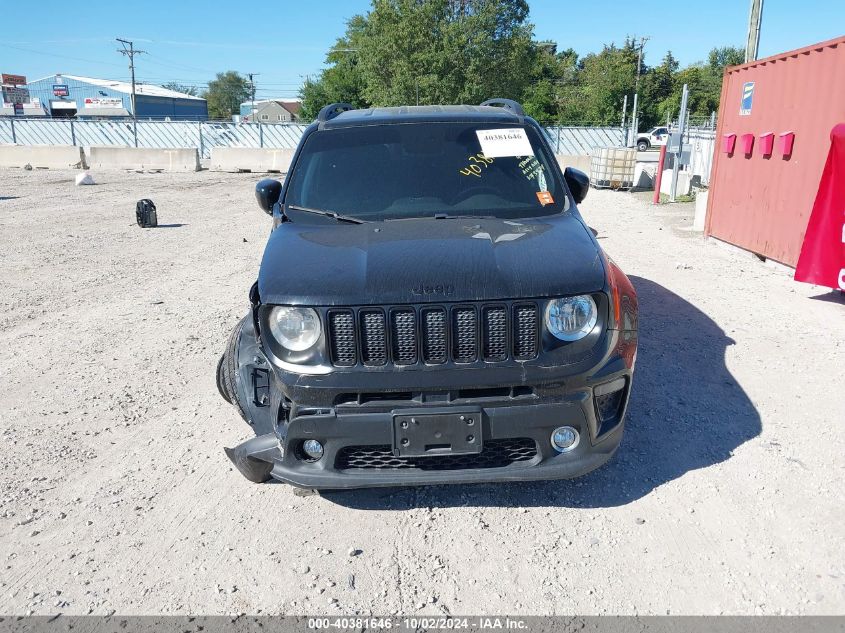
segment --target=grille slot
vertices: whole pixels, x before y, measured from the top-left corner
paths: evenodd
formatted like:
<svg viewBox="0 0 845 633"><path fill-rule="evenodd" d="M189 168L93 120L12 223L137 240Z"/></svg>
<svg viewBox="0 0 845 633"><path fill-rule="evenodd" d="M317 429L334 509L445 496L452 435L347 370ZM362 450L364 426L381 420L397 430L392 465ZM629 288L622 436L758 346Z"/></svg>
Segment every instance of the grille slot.
<svg viewBox="0 0 845 633"><path fill-rule="evenodd" d="M413 457L395 457L390 445L360 446L346 446L338 452L334 466L340 470L354 469L359 470L410 470L433 471L493 468L503 468L534 459L537 454L536 442L529 438L511 438L485 441L482 453L467 455L448 455Z"/></svg>
<svg viewBox="0 0 845 633"><path fill-rule="evenodd" d="M362 361L367 365L379 366L387 363L386 325L384 313L379 310L368 310L360 312L361 344Z"/></svg>
<svg viewBox="0 0 845 633"><path fill-rule="evenodd" d="M508 351L507 312L505 307L497 306L484 308L483 313L483 360L498 361L507 360Z"/></svg>
<svg viewBox="0 0 845 633"><path fill-rule="evenodd" d="M472 307L458 307L453 309L453 356L456 363L467 363L474 362L477 357L477 340L478 338L476 310Z"/></svg>
<svg viewBox="0 0 845 633"><path fill-rule="evenodd" d="M536 357L538 345L538 318L536 305L532 304L521 304L514 307L514 329L513 352L515 358L519 360L526 360Z"/></svg>
<svg viewBox="0 0 845 633"><path fill-rule="evenodd" d="M392 347L394 363L402 366L417 363L416 311L411 308L403 308L393 311L391 315L392 325Z"/></svg>
<svg viewBox="0 0 845 633"><path fill-rule="evenodd" d="M444 363L447 359L447 341L446 318L446 311L441 308L427 308L422 311L423 341L422 339L423 357L424 362L432 364L437 364Z"/></svg>
<svg viewBox="0 0 845 633"><path fill-rule="evenodd" d="M330 329L331 333L330 340L332 362L339 366L351 366L357 364L357 357L356 334L354 324L354 314L350 311L331 311L329 315Z"/></svg>

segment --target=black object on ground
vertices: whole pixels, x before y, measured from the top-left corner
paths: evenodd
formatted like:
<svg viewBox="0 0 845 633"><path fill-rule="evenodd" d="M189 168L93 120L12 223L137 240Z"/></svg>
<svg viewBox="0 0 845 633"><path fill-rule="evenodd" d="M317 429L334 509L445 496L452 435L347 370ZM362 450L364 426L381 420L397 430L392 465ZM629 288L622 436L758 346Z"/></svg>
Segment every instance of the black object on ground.
<svg viewBox="0 0 845 633"><path fill-rule="evenodd" d="M138 225L143 228L149 228L158 226L156 207L152 200L148 199L140 199L136 205L136 220Z"/></svg>

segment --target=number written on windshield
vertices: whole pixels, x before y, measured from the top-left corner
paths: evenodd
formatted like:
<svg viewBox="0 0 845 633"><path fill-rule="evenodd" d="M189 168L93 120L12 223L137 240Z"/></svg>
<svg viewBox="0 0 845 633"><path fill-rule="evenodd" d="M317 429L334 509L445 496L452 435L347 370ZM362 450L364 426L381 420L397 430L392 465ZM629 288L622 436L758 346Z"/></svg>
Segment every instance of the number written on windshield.
<svg viewBox="0 0 845 633"><path fill-rule="evenodd" d="M459 173L466 176L475 176L480 178L483 170L489 167L494 161L494 159L486 157L483 153L479 153L468 157L469 165L466 167L459 170Z"/></svg>

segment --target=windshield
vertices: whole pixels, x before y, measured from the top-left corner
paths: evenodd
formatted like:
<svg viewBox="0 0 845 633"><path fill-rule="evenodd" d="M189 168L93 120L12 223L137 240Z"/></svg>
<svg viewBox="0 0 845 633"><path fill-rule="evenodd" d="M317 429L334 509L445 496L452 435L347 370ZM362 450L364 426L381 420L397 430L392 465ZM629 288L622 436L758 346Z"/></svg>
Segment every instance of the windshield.
<svg viewBox="0 0 845 633"><path fill-rule="evenodd" d="M361 126L313 132L307 139L294 169L284 202L286 206L331 212L366 221L428 217L442 214L451 217L488 216L507 219L534 217L556 214L567 208L568 202L565 191L549 162L555 159L545 151L533 126L512 126L478 123L425 123Z"/></svg>

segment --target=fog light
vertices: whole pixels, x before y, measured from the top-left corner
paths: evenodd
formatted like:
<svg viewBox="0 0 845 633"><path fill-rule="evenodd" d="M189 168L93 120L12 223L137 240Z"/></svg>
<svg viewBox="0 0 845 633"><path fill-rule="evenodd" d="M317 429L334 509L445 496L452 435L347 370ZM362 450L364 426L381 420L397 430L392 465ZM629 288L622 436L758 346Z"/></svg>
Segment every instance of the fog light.
<svg viewBox="0 0 845 633"><path fill-rule="evenodd" d="M558 452L567 452L572 450L578 445L580 437L577 430L568 426L556 428L551 435L551 444Z"/></svg>
<svg viewBox="0 0 845 633"><path fill-rule="evenodd" d="M318 461L323 455L324 450L322 444L316 440L311 439L303 442L302 447L302 451L309 461Z"/></svg>

